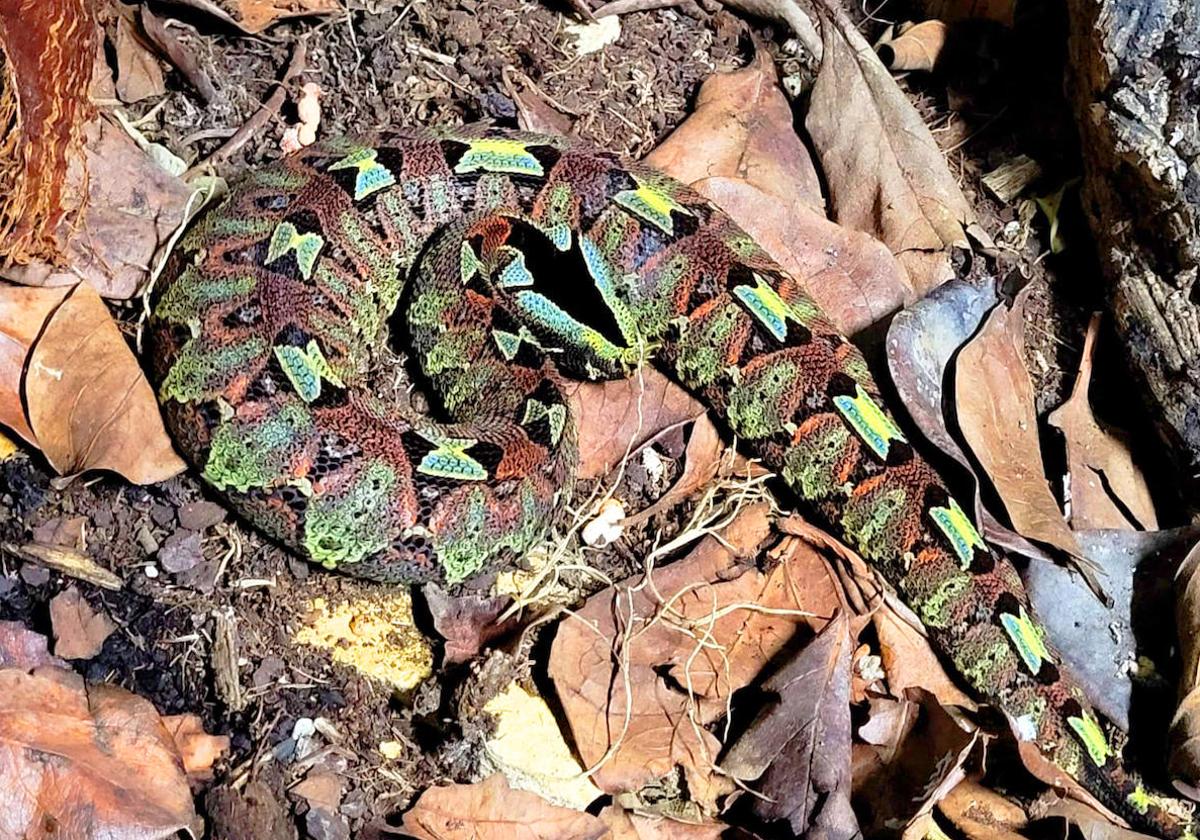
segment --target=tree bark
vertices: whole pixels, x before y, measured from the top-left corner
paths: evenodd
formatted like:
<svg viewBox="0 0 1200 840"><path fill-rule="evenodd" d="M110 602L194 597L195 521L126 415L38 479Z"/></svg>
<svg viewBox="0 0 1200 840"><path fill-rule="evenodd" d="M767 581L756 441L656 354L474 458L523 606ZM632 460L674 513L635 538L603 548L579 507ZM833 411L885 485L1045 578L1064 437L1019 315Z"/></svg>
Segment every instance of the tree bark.
<svg viewBox="0 0 1200 840"><path fill-rule="evenodd" d="M1187 479L1193 505L1200 469L1200 215L1200 0L1068 0L1071 27L1068 65L1084 163L1083 204L1096 241L1110 292L1109 305L1135 371L1140 375L1157 410L1160 427Z"/></svg>

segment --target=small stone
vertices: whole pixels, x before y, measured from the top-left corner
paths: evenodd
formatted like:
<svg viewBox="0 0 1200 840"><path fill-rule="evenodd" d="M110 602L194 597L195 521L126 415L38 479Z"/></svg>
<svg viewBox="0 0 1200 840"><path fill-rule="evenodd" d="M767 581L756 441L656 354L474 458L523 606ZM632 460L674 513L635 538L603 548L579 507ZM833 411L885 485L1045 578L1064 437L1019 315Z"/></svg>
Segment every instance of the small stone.
<svg viewBox="0 0 1200 840"><path fill-rule="evenodd" d="M182 527L194 531L201 532L222 522L226 516L226 510L218 504L205 500L188 503L179 508L178 513L179 522Z"/></svg>
<svg viewBox="0 0 1200 840"><path fill-rule="evenodd" d="M345 818L322 808L313 807L305 816L305 826L306 834L313 840L349 840L350 836L349 824Z"/></svg>
<svg viewBox="0 0 1200 840"><path fill-rule="evenodd" d="M175 525L175 509L167 505L159 503L152 506L150 512L151 520L160 527L167 528Z"/></svg>
<svg viewBox="0 0 1200 840"><path fill-rule="evenodd" d="M20 572L21 579L28 585L36 587L44 585L48 583L51 575L50 570L42 566L28 563L22 565Z"/></svg>
<svg viewBox="0 0 1200 840"><path fill-rule="evenodd" d="M350 819L359 819L365 816L368 810L368 806L362 791L357 788L347 793L339 810L342 815Z"/></svg>
<svg viewBox="0 0 1200 840"><path fill-rule="evenodd" d="M156 579L159 575L159 570L157 566L153 564L149 564L144 567L144 573L147 578L152 579Z"/></svg>
<svg viewBox="0 0 1200 840"><path fill-rule="evenodd" d="M201 534L180 529L167 538L159 550L157 556L159 562L166 571L176 574L192 569L204 559L201 548Z"/></svg>
<svg viewBox="0 0 1200 840"><path fill-rule="evenodd" d="M138 530L136 536L138 542L140 546L147 555L155 554L159 549L159 544L147 527L143 525Z"/></svg>
<svg viewBox="0 0 1200 840"><path fill-rule="evenodd" d="M292 733L292 739L296 742L295 755L298 760L302 760L316 750L317 746L313 737L316 733L314 721L310 718L300 718L295 723Z"/></svg>
<svg viewBox="0 0 1200 840"><path fill-rule="evenodd" d="M296 742L294 738L287 738L277 744L273 751L274 756L279 761L287 763L291 761L295 755L296 751Z"/></svg>

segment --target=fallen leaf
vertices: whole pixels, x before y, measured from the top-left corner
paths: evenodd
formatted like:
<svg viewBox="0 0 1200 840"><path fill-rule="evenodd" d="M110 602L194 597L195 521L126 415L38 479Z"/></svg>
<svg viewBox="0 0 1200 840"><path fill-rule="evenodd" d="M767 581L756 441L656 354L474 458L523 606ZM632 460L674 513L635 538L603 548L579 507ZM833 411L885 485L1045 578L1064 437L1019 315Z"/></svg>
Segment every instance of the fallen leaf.
<svg viewBox="0 0 1200 840"><path fill-rule="evenodd" d="M55 640L55 654L63 659L74 660L90 659L96 656L117 626L106 613L94 610L75 588L71 587L52 598L49 605L50 616Z"/></svg>
<svg viewBox="0 0 1200 840"><path fill-rule="evenodd" d="M645 160L687 184L720 207L812 295L839 328L852 334L892 313L913 295L906 274L884 245L871 236L830 222L826 217L819 179L806 147L794 131L791 108L777 84L774 63L763 49L752 64L736 72L712 75L702 86L694 113Z"/></svg>
<svg viewBox="0 0 1200 840"><path fill-rule="evenodd" d="M813 88L805 123L825 175L835 222L878 237L905 268L916 296L921 296L952 276L946 248L970 246L965 229L976 224L975 214L948 167L942 153L922 119L837 1L820 0L824 57Z"/></svg>
<svg viewBox="0 0 1200 840"><path fill-rule="evenodd" d="M788 26L815 61L820 61L823 53L822 41L811 18L796 0L720 0L726 5L754 16L779 21Z"/></svg>
<svg viewBox="0 0 1200 840"><path fill-rule="evenodd" d="M205 732L200 718L194 714L183 714L163 717L162 721L172 736L176 749L180 756L186 773L190 779L204 781L210 780L213 776L213 764L230 750L230 738L226 736L214 736Z"/></svg>
<svg viewBox="0 0 1200 840"><path fill-rule="evenodd" d="M1028 286L1019 293L1010 308L1002 303L995 305L977 334L961 349L956 366L955 407L963 436L1000 498L1015 529L1021 536L1054 546L1075 558L1083 558L1078 542L1068 526L1046 480L1039 439L1033 387L1024 360L1024 306L1032 287Z"/></svg>
<svg viewBox="0 0 1200 840"><path fill-rule="evenodd" d="M651 578L606 588L562 621L554 640L548 670L584 765L596 768L591 778L605 792L633 791L665 777L681 766L691 799L711 813L718 797L730 790L729 782L712 770L721 745L706 726L724 715L732 692L748 684L793 635L800 615L789 615L802 588L792 586L785 563L769 575L739 565L739 558L754 557L771 532L764 505L745 509L719 536L708 536L683 559L651 572Z"/></svg>
<svg viewBox="0 0 1200 840"><path fill-rule="evenodd" d="M492 718L494 725L484 744L484 749L489 759L504 775L512 788L531 792L554 804L583 811L603 793L587 777L564 739L558 723L546 702L514 681L484 705L483 711Z"/></svg>
<svg viewBox="0 0 1200 840"><path fill-rule="evenodd" d="M427 584L423 589L423 594L432 619L434 630L445 640L444 655L448 663L466 662L475 657L489 641L514 629L519 623L515 616L503 621L497 621L513 600L508 597L492 597L469 593L449 594L435 584Z"/></svg>
<svg viewBox="0 0 1200 840"><path fill-rule="evenodd" d="M525 74L510 66L504 66L502 76L507 94L516 105L518 124L522 130L527 131L567 135L573 133L574 123L572 116L565 113Z"/></svg>
<svg viewBox="0 0 1200 840"><path fill-rule="evenodd" d="M30 670L44 666L68 667L66 662L50 654L46 637L27 628L19 622L9 621L0 621L0 668L18 668Z"/></svg>
<svg viewBox="0 0 1200 840"><path fill-rule="evenodd" d="M909 610L892 597L888 597L872 617L879 643L890 692L897 697L903 697L907 688L921 688L933 695L941 704L975 710L976 704L962 692L946 672L919 623Z"/></svg>
<svg viewBox="0 0 1200 840"><path fill-rule="evenodd" d="M383 683L401 692L412 690L431 673L433 660L431 646L416 626L413 616L411 595L404 589L385 596L371 596L332 605L323 598L316 598L308 604L308 611L292 637L295 642L327 651L334 662L354 669L365 676Z"/></svg>
<svg viewBox="0 0 1200 840"><path fill-rule="evenodd" d="M666 430L698 418L705 412L703 405L686 391L654 368L643 367L631 378L597 383L574 383L569 397L571 409L579 430L579 477L585 480L605 475L626 457Z"/></svg>
<svg viewBox="0 0 1200 840"><path fill-rule="evenodd" d="M61 264L35 260L26 265L0 265L0 275L15 282L32 286L72 286L83 280L107 298L128 298L138 293L154 261L155 255L181 225L192 190L183 181L156 165L122 129L105 119L99 119L82 128L85 144L82 153L67 161L65 203L73 216L59 225Z"/></svg>
<svg viewBox="0 0 1200 840"><path fill-rule="evenodd" d="M1157 532L1103 531L1076 532L1084 556L1102 573L1103 588L1113 604L1106 606L1090 591L1089 586L1079 575L1052 563L1032 562L1023 574L1035 612L1067 670L1077 679L1091 703L1124 730L1128 730L1133 688L1131 672L1150 671L1137 681L1142 690L1138 696L1147 709L1154 706L1153 694L1158 693L1158 704L1168 703L1165 679L1152 664L1155 658L1165 668L1175 629L1160 617L1171 610L1170 576L1165 573L1200 531L1196 527Z"/></svg>
<svg viewBox="0 0 1200 840"><path fill-rule="evenodd" d="M1170 724L1169 737L1170 752L1168 770L1175 787L1191 799L1200 799L1200 572L1200 541L1196 541L1177 571L1174 579L1176 628L1180 648L1181 670L1178 692L1179 702Z"/></svg>
<svg viewBox="0 0 1200 840"><path fill-rule="evenodd" d="M1026 826L1028 819L1023 809L1012 801L969 779L965 779L958 784L938 803L937 810L970 840L1021 840L1020 830Z"/></svg>
<svg viewBox="0 0 1200 840"><path fill-rule="evenodd" d="M68 289L39 289L0 286L0 422L22 437L25 441L36 446L36 439L26 417L22 399L22 383L29 352L55 308L59 306L67 293Z"/></svg>
<svg viewBox="0 0 1200 840"><path fill-rule="evenodd" d="M894 699L889 697L871 696L868 700L868 718L859 728L856 735L864 742L882 748L878 753L883 764L889 764L894 758L897 751L917 721L920 707L916 702L906 699Z"/></svg>
<svg viewBox="0 0 1200 840"><path fill-rule="evenodd" d="M111 470L138 484L156 483L181 472L186 467L174 452L163 426L154 393L103 302L92 288L81 283L71 290L49 319L27 356L21 389L27 409L28 424L35 441L55 470L69 475L95 469ZM22 290L0 287L0 302L11 296L19 301L28 297Z"/></svg>
<svg viewBox="0 0 1200 840"><path fill-rule="evenodd" d="M609 805L601 810L599 817L608 827L611 833L611 840L719 840L730 827L726 824L717 822L689 823L662 817L639 814L616 805Z"/></svg>
<svg viewBox="0 0 1200 840"><path fill-rule="evenodd" d="M635 514L624 518L622 523L625 528L631 528L663 511L668 510L691 496L709 483L721 468L721 456L725 449L724 440L706 413L695 421L683 455L683 471L667 491L648 507Z"/></svg>
<svg viewBox="0 0 1200 840"><path fill-rule="evenodd" d="M297 17L322 15L337 11L340 7L335 0L172 0L177 4L194 8L206 13L249 34L257 34L280 20Z"/></svg>
<svg viewBox="0 0 1200 840"><path fill-rule="evenodd" d="M123 103L133 103L149 98L163 95L166 91L163 73L156 57L141 41L134 22L134 13L132 7L121 6L117 19L114 49L117 63L116 93Z"/></svg>
<svg viewBox="0 0 1200 840"><path fill-rule="evenodd" d="M609 832L604 823L587 813L550 804L536 794L510 789L502 774L495 774L479 784L456 784L432 787L424 791L410 810L404 814L402 829L417 840L598 840Z"/></svg>
<svg viewBox="0 0 1200 840"><path fill-rule="evenodd" d="M1151 836L1140 833L1114 823L1112 818L1077 800L1063 797L1051 791L1041 796L1031 809L1031 816L1040 819L1055 817L1062 818L1076 827L1085 840L1154 840Z"/></svg>
<svg viewBox="0 0 1200 840"><path fill-rule="evenodd" d="M947 24L939 20L927 20L916 24L909 24L902 27L896 37L881 44L877 49L880 59L889 69L897 71L928 71L934 68L945 44L947 33Z"/></svg>
<svg viewBox="0 0 1200 840"><path fill-rule="evenodd" d="M786 820L794 834L847 839L861 834L850 801L850 656L853 646L846 617L839 616L763 684L763 690L772 695L744 734L732 746L720 765L726 772L751 785L763 798L756 798L751 806L757 816L768 822Z"/></svg>
<svg viewBox="0 0 1200 840"><path fill-rule="evenodd" d="M328 811L336 811L340 805L343 792L343 782L337 774L327 771L309 772L303 780L290 789L291 795L304 799L312 808L322 808Z"/></svg>
<svg viewBox="0 0 1200 840"><path fill-rule="evenodd" d="M1075 530L1107 528L1157 530L1158 524L1150 491L1143 474L1134 463L1126 440L1098 423L1091 410L1089 394L1096 338L1101 317L1097 313L1089 322L1078 373L1070 397L1048 417L1048 422L1061 431L1065 440L1070 481L1070 523Z"/></svg>
<svg viewBox="0 0 1200 840"><path fill-rule="evenodd" d="M219 96L208 73L202 66L189 42L177 36L172 30L180 26L177 21L156 17L146 6L140 8L140 18L144 32L189 82L206 103L214 102Z"/></svg>
<svg viewBox="0 0 1200 840"><path fill-rule="evenodd" d="M0 671L0 775L21 781L0 788L0 811L12 836L35 838L63 837L82 838L120 837L167 838L184 829L198 837L197 818L184 769L171 735L149 701L108 684L86 685L78 675L58 668L42 667L32 671L15 667Z"/></svg>

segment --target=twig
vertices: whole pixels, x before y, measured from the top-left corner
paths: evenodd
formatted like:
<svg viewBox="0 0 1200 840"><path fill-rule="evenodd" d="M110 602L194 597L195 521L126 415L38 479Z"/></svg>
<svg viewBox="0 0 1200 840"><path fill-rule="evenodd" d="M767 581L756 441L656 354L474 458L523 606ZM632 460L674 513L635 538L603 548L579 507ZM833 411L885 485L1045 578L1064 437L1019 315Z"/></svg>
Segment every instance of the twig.
<svg viewBox="0 0 1200 840"><path fill-rule="evenodd" d="M234 154L256 133L269 121L279 113L286 99L288 83L306 69L306 45L304 40L300 40L296 44L283 75L266 101L261 104L259 108L233 135L206 159L192 167L185 175L185 179L202 167L214 165L227 159Z"/></svg>
<svg viewBox="0 0 1200 840"><path fill-rule="evenodd" d="M596 19L612 15L619 15L642 11L647 11L672 7L681 5L682 0L613 0L603 5L593 13Z"/></svg>

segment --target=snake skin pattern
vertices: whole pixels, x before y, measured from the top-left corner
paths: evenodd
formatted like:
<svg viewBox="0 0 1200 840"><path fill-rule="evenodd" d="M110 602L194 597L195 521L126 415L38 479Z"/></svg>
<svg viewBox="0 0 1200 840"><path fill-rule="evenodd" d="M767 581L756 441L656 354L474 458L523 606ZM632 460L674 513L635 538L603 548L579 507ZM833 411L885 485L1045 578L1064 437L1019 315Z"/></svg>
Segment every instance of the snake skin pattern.
<svg viewBox="0 0 1200 840"><path fill-rule="evenodd" d="M462 129L324 142L251 174L186 234L158 288L151 326L154 374L170 427L184 452L212 485L255 526L326 568L384 581L458 583L492 572L539 540L573 487L576 430L563 389L564 378L620 378L650 359L706 401L744 445L777 471L800 499L875 566L923 620L934 643L973 690L1006 711L1017 734L1131 823L1170 837L1195 837L1194 805L1147 789L1122 763L1119 733L1098 718L1045 641L1014 566L986 546L967 515L887 413L861 354L756 243L702 198L658 172L565 138L485 129ZM396 348L412 354L436 404L430 413L386 394L380 359Z"/></svg>

